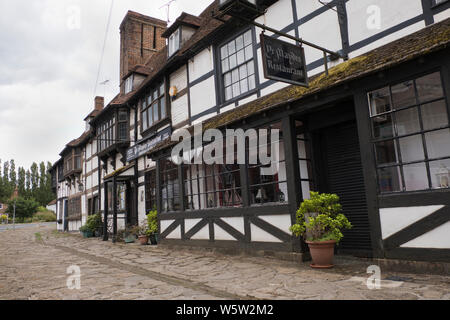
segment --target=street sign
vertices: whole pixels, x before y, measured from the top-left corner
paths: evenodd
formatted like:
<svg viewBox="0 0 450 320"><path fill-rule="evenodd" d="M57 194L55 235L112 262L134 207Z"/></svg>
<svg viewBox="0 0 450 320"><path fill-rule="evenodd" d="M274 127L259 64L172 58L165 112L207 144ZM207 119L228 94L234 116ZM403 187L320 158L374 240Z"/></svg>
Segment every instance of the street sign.
<svg viewBox="0 0 450 320"><path fill-rule="evenodd" d="M262 58L264 70L264 74L266 78L301 86L308 87L308 78L307 74L305 56L303 47L272 38L262 33L261 36L261 40Z"/></svg>
<svg viewBox="0 0 450 320"><path fill-rule="evenodd" d="M128 149L127 152L127 162L131 162L131 161L136 159L143 155L144 155L157 145L159 143L164 140L168 139L171 135L172 132L170 127L160 132L155 136L149 139L139 142L134 146Z"/></svg>

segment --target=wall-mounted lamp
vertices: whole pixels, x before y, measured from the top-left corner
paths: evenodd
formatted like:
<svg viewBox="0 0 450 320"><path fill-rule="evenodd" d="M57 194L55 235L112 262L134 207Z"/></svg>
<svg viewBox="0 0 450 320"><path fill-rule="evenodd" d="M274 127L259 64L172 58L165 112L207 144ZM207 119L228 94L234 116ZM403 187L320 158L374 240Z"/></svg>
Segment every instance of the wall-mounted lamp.
<svg viewBox="0 0 450 320"><path fill-rule="evenodd" d="M78 188L79 192L83 192L84 190L84 186L82 182L80 181L78 181Z"/></svg>
<svg viewBox="0 0 450 320"><path fill-rule="evenodd" d="M178 90L176 86L171 86L169 89L169 96L173 99L177 96L178 92Z"/></svg>

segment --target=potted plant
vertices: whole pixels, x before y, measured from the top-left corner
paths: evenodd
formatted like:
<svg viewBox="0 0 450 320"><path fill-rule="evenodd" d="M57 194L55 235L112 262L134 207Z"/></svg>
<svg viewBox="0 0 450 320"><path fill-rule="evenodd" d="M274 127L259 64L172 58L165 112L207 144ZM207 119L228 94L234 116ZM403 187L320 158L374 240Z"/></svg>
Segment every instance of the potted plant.
<svg viewBox="0 0 450 320"><path fill-rule="evenodd" d="M127 227L123 232L123 238L125 243L129 244L131 243L135 243L136 239L137 235L136 237L137 232L136 231L136 227Z"/></svg>
<svg viewBox="0 0 450 320"><path fill-rule="evenodd" d="M148 234L148 230L147 221L143 221L140 226L137 226L131 229L131 233L138 237L140 245L147 245L148 243L149 236Z"/></svg>
<svg viewBox="0 0 450 320"><path fill-rule="evenodd" d="M333 268L334 251L335 245L339 243L343 237L342 230L353 227L346 217L341 213L342 207L339 202L339 197L335 194L320 194L317 192L311 192L311 199L304 200L297 212L297 223L293 225L290 229L295 236L303 236L308 244L313 262L310 267L317 268Z"/></svg>
<svg viewBox="0 0 450 320"><path fill-rule="evenodd" d="M147 234L149 237L151 245L157 245L158 241L158 228L157 211L156 209L152 209L147 215Z"/></svg>
<svg viewBox="0 0 450 320"><path fill-rule="evenodd" d="M83 226L79 229L83 236L83 238L91 238L95 235L94 234L90 227L87 224Z"/></svg>
<svg viewBox="0 0 450 320"><path fill-rule="evenodd" d="M88 217L86 225L90 226L89 227L93 232L95 237L100 237L102 233L102 224L103 224L101 215L102 214L98 213Z"/></svg>

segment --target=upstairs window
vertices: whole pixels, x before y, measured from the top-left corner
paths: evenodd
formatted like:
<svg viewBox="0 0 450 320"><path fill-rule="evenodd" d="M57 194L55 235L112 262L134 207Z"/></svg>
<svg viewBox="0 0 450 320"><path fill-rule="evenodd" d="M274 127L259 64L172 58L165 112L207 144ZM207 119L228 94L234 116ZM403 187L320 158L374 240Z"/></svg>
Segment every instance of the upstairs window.
<svg viewBox="0 0 450 320"><path fill-rule="evenodd" d="M449 188L450 170L450 135L448 105L444 95L441 76L439 71L425 76L382 88L368 94L372 127L372 133L378 173L379 189L381 193Z"/></svg>
<svg viewBox="0 0 450 320"><path fill-rule="evenodd" d="M104 121L99 126L97 132L97 138L98 152L101 152L109 148L118 143L127 143L129 140L129 116L127 110L119 110L119 111L110 116L110 118Z"/></svg>
<svg viewBox="0 0 450 320"><path fill-rule="evenodd" d="M170 57L180 49L181 35L180 28L177 29L171 34L168 41L168 53L169 57Z"/></svg>
<svg viewBox="0 0 450 320"><path fill-rule="evenodd" d="M133 91L133 88L134 76L132 75L128 77L125 81L125 94L129 93L129 92Z"/></svg>
<svg viewBox="0 0 450 320"><path fill-rule="evenodd" d="M142 131L145 131L150 128L154 125L167 117L166 102L165 90L165 86L164 82L158 86L150 91L149 95L143 99L142 104Z"/></svg>
<svg viewBox="0 0 450 320"><path fill-rule="evenodd" d="M253 37L252 30L248 30L220 47L220 52L221 70L224 95L224 100L227 101L240 96L256 88L255 68L253 46Z"/></svg>
<svg viewBox="0 0 450 320"><path fill-rule="evenodd" d="M448 1L449 0L432 0L432 4L433 8L435 6L437 6Z"/></svg>

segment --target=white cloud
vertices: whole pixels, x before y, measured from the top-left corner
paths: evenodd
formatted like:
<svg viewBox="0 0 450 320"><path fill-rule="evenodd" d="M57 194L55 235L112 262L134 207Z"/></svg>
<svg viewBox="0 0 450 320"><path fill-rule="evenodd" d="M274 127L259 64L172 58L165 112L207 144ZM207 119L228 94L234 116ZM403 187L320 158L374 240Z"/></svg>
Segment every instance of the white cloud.
<svg viewBox="0 0 450 320"><path fill-rule="evenodd" d="M81 134L84 129L83 119L93 108L95 82L111 0L2 0L0 4L1 19L0 26L0 160L15 159L17 166L29 167L33 161L56 161L64 145ZM164 20L168 19L166 9L161 7L169 0L143 0L121 1L115 0L109 33L99 82L108 79L110 84L98 87L96 95L103 95L108 103L117 93L119 84L119 26L127 11L132 10ZM198 16L213 0L177 0L170 7L170 20L173 21L184 11Z"/></svg>

